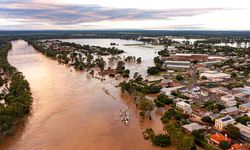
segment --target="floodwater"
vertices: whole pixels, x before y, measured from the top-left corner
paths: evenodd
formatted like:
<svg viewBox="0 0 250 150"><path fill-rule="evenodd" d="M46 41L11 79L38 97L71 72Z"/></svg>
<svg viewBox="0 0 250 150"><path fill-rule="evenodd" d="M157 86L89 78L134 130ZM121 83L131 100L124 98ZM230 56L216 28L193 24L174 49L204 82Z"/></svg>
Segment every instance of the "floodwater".
<svg viewBox="0 0 250 150"><path fill-rule="evenodd" d="M104 47L115 47L119 49L121 49L125 51L125 53L120 55L122 58L128 56L133 56L140 57L142 58L142 62L141 64L131 63L132 64L128 63L127 62L125 67L130 69L131 72L130 72L132 76L135 72L139 72L142 76L145 76L147 71L148 66L154 66L153 58L156 56L158 51L163 49L165 47L161 46L157 46L149 44L142 45L144 44L144 43L140 41L131 40L113 39L95 39L89 38L91 39L60 39L61 41L68 42L72 42L83 45L99 46ZM110 45L112 42L118 44L116 45Z"/></svg>
<svg viewBox="0 0 250 150"><path fill-rule="evenodd" d="M131 100L129 96L121 93L119 88L113 87L119 83L110 78L103 82L88 76L87 73L73 70L67 66L63 65L59 65L56 61L48 58L36 51L23 40L12 41L13 46L9 53L8 58L9 62L24 74L30 84L34 100L33 101L32 110L23 126L18 129L16 133L6 138L0 145L0 149L17 150L95 150L99 149L106 150L147 150L160 149L152 146L151 142L143 140L141 132L147 127L152 127L159 131L163 129L159 119L161 117L152 112L153 118L152 122L141 123L135 106L131 103L130 108L131 120L128 126L124 125L120 120L119 114L119 110L124 108ZM114 98L104 93L103 88L108 89L112 94ZM173 149L172 147L166 149Z"/></svg>

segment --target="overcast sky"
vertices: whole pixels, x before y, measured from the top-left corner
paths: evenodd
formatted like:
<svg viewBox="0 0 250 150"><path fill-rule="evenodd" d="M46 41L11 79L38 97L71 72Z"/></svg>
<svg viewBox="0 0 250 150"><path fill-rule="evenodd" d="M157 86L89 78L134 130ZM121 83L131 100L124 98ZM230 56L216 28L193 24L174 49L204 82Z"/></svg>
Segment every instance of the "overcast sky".
<svg viewBox="0 0 250 150"><path fill-rule="evenodd" d="M0 0L0 30L43 30L47 29L66 30L78 30L101 29L134 29L185 30L250 30L250 0Z"/></svg>

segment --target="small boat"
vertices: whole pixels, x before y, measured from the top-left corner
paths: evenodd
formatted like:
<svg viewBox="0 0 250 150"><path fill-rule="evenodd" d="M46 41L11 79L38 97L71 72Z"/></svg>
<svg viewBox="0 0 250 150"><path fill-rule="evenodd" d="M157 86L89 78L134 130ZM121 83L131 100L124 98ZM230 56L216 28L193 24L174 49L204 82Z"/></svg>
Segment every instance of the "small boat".
<svg viewBox="0 0 250 150"><path fill-rule="evenodd" d="M128 125L130 118L128 106L123 110L122 112L120 108L120 116L122 123L123 121L125 125Z"/></svg>

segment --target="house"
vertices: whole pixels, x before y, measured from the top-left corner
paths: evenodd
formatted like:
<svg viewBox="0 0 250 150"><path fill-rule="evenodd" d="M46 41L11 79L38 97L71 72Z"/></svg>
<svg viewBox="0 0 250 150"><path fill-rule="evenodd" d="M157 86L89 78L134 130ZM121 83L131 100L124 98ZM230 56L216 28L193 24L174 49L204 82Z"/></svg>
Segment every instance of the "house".
<svg viewBox="0 0 250 150"><path fill-rule="evenodd" d="M161 93L166 94L164 95L170 96L172 91L174 91L182 88L185 86L178 86L176 87L171 87L167 88L165 87L161 89Z"/></svg>
<svg viewBox="0 0 250 150"><path fill-rule="evenodd" d="M222 96L221 95L221 100L226 107L231 107L236 105L237 103L234 96L230 94Z"/></svg>
<svg viewBox="0 0 250 150"><path fill-rule="evenodd" d="M221 62L222 61L213 60L215 61L208 61L203 63L206 67L210 67Z"/></svg>
<svg viewBox="0 0 250 150"><path fill-rule="evenodd" d="M212 94L220 95L221 96L230 94L230 90L226 88L222 87L214 87L216 88L212 88L208 91Z"/></svg>
<svg viewBox="0 0 250 150"><path fill-rule="evenodd" d="M226 142L230 143L233 141L231 139L227 137L227 134L225 134L225 136L222 134L217 133L212 135L211 135L209 140L208 141L209 143L213 145L218 146L220 142L224 141L228 141Z"/></svg>
<svg viewBox="0 0 250 150"><path fill-rule="evenodd" d="M230 150L248 150L248 147L242 144L243 143L238 144L240 143L238 143L231 145L231 146Z"/></svg>
<svg viewBox="0 0 250 150"><path fill-rule="evenodd" d="M244 86L246 87L236 88L232 89L233 92L235 97L239 100L245 102L249 102L250 100L250 87L248 86Z"/></svg>
<svg viewBox="0 0 250 150"><path fill-rule="evenodd" d="M208 59L208 55L206 54L189 54L181 53L177 53L175 54L171 54L170 57L171 60L187 61L196 61L194 60L199 61L207 61Z"/></svg>
<svg viewBox="0 0 250 150"><path fill-rule="evenodd" d="M165 69L187 69L191 68L191 64L192 66L191 62L187 61L176 61L168 60L164 62L164 65Z"/></svg>
<svg viewBox="0 0 250 150"><path fill-rule="evenodd" d="M207 112L204 110L199 108L197 109L193 109L191 116L191 118L193 121L202 122L201 119L206 116L208 116L212 113L211 112Z"/></svg>
<svg viewBox="0 0 250 150"><path fill-rule="evenodd" d="M240 111L239 110L235 105L234 107L230 107L223 110L222 109L220 113L223 114L224 114L227 115L225 114L232 116L234 116L239 115Z"/></svg>
<svg viewBox="0 0 250 150"><path fill-rule="evenodd" d="M182 111L183 113L187 114L191 114L192 112L192 110L191 105L182 101L177 103L176 102L176 107Z"/></svg>
<svg viewBox="0 0 250 150"><path fill-rule="evenodd" d="M189 123L191 124L184 125L182 126L187 133L192 133L192 131L197 130L205 129L205 126L201 125L197 123Z"/></svg>
<svg viewBox="0 0 250 150"><path fill-rule="evenodd" d="M217 113L213 113L208 116L212 119L210 120L214 120L220 117L221 115Z"/></svg>
<svg viewBox="0 0 250 150"><path fill-rule="evenodd" d="M223 130L223 128L230 124L234 124L235 122L235 121L231 116L227 115L226 116L216 119L215 120L215 128L221 131Z"/></svg>
<svg viewBox="0 0 250 150"><path fill-rule="evenodd" d="M250 143L250 127L244 125L240 123L237 123L235 126L240 129L240 138L249 143Z"/></svg>
<svg viewBox="0 0 250 150"><path fill-rule="evenodd" d="M245 112L250 111L250 102L240 105L239 106L239 110L244 111Z"/></svg>
<svg viewBox="0 0 250 150"><path fill-rule="evenodd" d="M230 77L230 74L223 73L215 71L207 71L205 72L200 74L200 76L204 76L209 80L215 82L219 81L223 81L227 79L230 79L231 75Z"/></svg>

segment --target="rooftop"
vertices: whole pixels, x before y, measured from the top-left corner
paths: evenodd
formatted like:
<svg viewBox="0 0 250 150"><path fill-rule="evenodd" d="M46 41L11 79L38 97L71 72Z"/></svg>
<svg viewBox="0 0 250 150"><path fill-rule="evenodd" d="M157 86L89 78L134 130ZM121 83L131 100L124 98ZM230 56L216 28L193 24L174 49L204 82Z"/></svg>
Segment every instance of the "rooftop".
<svg viewBox="0 0 250 150"><path fill-rule="evenodd" d="M187 107L192 107L187 103L182 101L175 104L180 105L185 107L189 106Z"/></svg>
<svg viewBox="0 0 250 150"><path fill-rule="evenodd" d="M191 64L191 62L189 61L176 61L172 60L174 61L170 60L166 60L165 63L180 63Z"/></svg>
<svg viewBox="0 0 250 150"><path fill-rule="evenodd" d="M231 150L248 150L248 149L245 145L237 143L235 144L233 144L230 149Z"/></svg>
<svg viewBox="0 0 250 150"><path fill-rule="evenodd" d="M242 104L238 106L246 107L250 107L250 102L243 104Z"/></svg>
<svg viewBox="0 0 250 150"><path fill-rule="evenodd" d="M223 122L228 122L226 121L234 120L231 116L227 115L225 116L217 119Z"/></svg>
<svg viewBox="0 0 250 150"><path fill-rule="evenodd" d="M219 134L218 133L211 135L210 139L217 142L218 143L220 143L222 141L226 141L231 143L232 140L226 136L222 135L224 134Z"/></svg>
<svg viewBox="0 0 250 150"><path fill-rule="evenodd" d="M230 75L229 74L218 72L212 72L206 71L205 73L201 73L200 77L201 76L205 76L209 78L210 77L218 78L221 77L228 77L229 79Z"/></svg>
<svg viewBox="0 0 250 150"><path fill-rule="evenodd" d="M234 112L239 110L235 105L234 107L230 107L223 110L224 111L227 113Z"/></svg>
<svg viewBox="0 0 250 150"><path fill-rule="evenodd" d="M190 132L194 131L195 130L205 129L205 126L203 126L197 123L189 123L191 124L184 125L183 128L184 128Z"/></svg>

